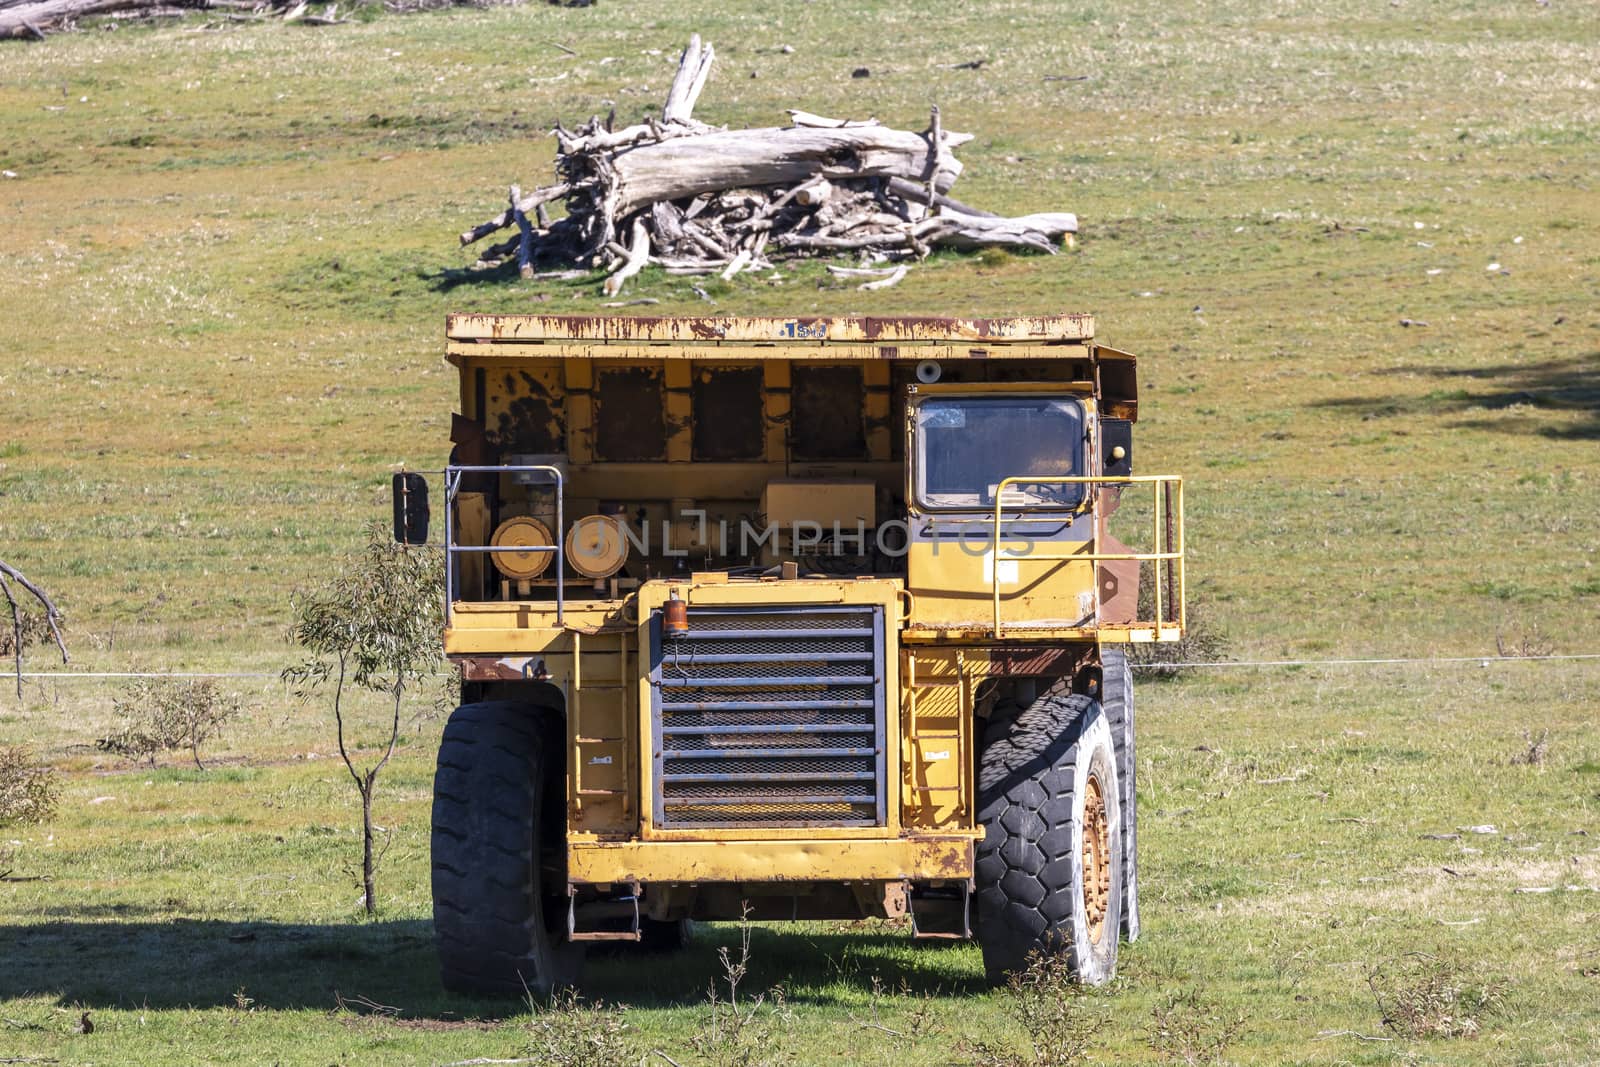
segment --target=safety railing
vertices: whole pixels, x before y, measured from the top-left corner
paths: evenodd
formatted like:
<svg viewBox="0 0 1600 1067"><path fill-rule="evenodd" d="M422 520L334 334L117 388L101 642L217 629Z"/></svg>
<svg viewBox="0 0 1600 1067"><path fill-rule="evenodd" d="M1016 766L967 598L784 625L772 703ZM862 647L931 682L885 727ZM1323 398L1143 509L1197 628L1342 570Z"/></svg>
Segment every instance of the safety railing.
<svg viewBox="0 0 1600 1067"><path fill-rule="evenodd" d="M445 512L446 582L445 625L449 627L453 618L455 561L458 555L536 552L555 552L556 622L558 626L564 625L564 586L563 569L565 528L564 521L564 479L560 468L548 465L508 465L500 466L478 465L448 465L444 472L446 492ZM549 475L553 482L556 508L556 525L553 545L489 546L468 546L455 544L454 505L464 474L519 474L536 473Z"/></svg>
<svg viewBox="0 0 1600 1067"><path fill-rule="evenodd" d="M1154 603L1155 620L1128 623L1128 629L1150 629L1156 639L1178 639L1185 625L1185 593L1182 477L1174 475L1114 476L1024 476L1004 478L996 487L992 537L990 546L994 636L1003 635L1001 584L1002 528L1008 513L1014 517L1033 512L1060 510L1060 504L1030 504L1006 501L1007 487L1034 485L1072 485L1119 488L1147 484L1152 492L1152 551L1106 552L1101 544L1106 522L1098 513L1094 497L1086 495L1080 510L1093 516L1091 550L1056 554L1033 551L1040 543L1029 540L1029 551L1006 558L1039 562L1087 562L1097 565L1103 562L1129 561L1152 564L1155 571ZM1096 573L1096 623L1098 627L1099 579Z"/></svg>

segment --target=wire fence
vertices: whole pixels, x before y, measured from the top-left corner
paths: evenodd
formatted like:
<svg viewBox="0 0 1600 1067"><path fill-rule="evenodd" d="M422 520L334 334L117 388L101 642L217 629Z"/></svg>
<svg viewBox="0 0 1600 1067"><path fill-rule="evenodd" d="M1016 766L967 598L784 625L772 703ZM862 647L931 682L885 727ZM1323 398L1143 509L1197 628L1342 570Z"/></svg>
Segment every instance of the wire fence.
<svg viewBox="0 0 1600 1067"><path fill-rule="evenodd" d="M1543 662L1600 660L1600 652L1514 656L1499 655L1393 658L1349 658L1154 662L1130 665L1134 671L1257 669L1399 665L1427 665L1472 664L1484 667L1492 665ZM21 676L25 681L67 680L162 679L200 680L205 679L281 679L281 672L252 671L220 672L175 671L171 672L57 671L24 671ZM16 677L10 672L3 672L0 677Z"/></svg>

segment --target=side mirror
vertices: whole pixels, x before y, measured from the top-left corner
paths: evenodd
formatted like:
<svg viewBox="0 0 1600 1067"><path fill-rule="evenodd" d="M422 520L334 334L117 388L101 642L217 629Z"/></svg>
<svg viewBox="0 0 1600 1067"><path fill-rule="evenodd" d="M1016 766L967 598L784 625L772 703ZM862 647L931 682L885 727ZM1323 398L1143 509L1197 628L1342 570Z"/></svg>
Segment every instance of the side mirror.
<svg viewBox="0 0 1600 1067"><path fill-rule="evenodd" d="M1132 475L1132 420L1103 418L1100 423L1103 470L1104 475L1110 477L1124 477Z"/></svg>
<svg viewBox="0 0 1600 1067"><path fill-rule="evenodd" d="M430 513L428 502L428 486L423 474L400 472L393 475L392 484L394 528L394 538L396 542L405 545L425 545L428 539Z"/></svg>

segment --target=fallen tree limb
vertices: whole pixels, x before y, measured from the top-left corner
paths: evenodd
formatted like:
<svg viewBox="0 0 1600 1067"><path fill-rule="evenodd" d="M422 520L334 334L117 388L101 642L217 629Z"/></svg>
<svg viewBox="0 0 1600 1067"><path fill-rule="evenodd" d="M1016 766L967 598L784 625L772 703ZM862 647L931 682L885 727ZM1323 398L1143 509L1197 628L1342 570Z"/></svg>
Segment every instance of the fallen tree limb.
<svg viewBox="0 0 1600 1067"><path fill-rule="evenodd" d="M902 265L894 270L889 276L873 281L866 282L857 286L857 290L872 291L889 288L896 285L906 277L910 267Z"/></svg>
<svg viewBox="0 0 1600 1067"><path fill-rule="evenodd" d="M203 10L247 11L307 26L325 26L347 23L350 19L337 17L337 3L328 3L320 13L311 12L307 0L263 0L259 3L236 0L19 0L0 4L0 39L44 38L47 31L59 31L71 27L78 19L93 16L147 17L168 16Z"/></svg>
<svg viewBox="0 0 1600 1067"><path fill-rule="evenodd" d="M25 647L35 635L25 627L22 613L10 583L14 582L37 599L44 610L44 621L62 656L63 664L71 662L60 630L61 614L48 594L14 567L0 560L0 591L8 603L12 624L11 644L14 661L17 698L23 697L23 657Z"/></svg>

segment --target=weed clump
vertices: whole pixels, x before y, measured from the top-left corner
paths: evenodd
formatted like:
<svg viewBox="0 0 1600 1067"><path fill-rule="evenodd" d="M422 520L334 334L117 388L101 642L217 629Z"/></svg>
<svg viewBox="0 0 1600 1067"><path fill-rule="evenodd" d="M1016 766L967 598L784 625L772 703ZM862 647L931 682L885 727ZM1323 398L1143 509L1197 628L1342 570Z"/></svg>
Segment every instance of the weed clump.
<svg viewBox="0 0 1600 1067"><path fill-rule="evenodd" d="M1222 1063L1227 1050L1245 1031L1245 1018L1242 1012L1228 1014L1215 1005L1202 999L1198 990L1171 992L1153 1007L1147 1031L1148 1046L1166 1061L1193 1065Z"/></svg>
<svg viewBox="0 0 1600 1067"><path fill-rule="evenodd" d="M103 750L153 762L158 753L187 749L197 769L206 770L199 753L203 745L220 735L225 725L239 714L240 704L236 697L225 694L213 680L179 681L167 679L138 679L114 699L114 708L122 721L116 731L95 743Z"/></svg>
<svg viewBox="0 0 1600 1067"><path fill-rule="evenodd" d="M633 1067L645 1056L625 1019L626 1006L609 1005L601 1001L585 1002L574 989L554 993L548 1005L541 1007L529 996L528 1005L533 1015L531 1040L522 1050L530 1062L556 1067Z"/></svg>
<svg viewBox="0 0 1600 1067"><path fill-rule="evenodd" d="M1078 983L1064 953L1031 953L1026 966L1010 977L1003 993L1005 1010L1016 1020L1025 1036L1024 1047L999 1045L986 1041L976 1041L967 1046L982 1067L1065 1067L1085 1061L1093 1049L1097 1035L1109 1024L1109 1015L1090 1004L1091 993Z"/></svg>
<svg viewBox="0 0 1600 1067"><path fill-rule="evenodd" d="M1183 638L1176 642L1146 643L1132 643L1126 646L1128 662L1139 672L1139 678L1175 679L1189 670L1181 664L1218 662L1227 658L1229 647L1228 637L1213 617L1209 603L1191 587L1185 599L1185 628ZM1153 583L1141 580L1137 617L1144 619L1156 618Z"/></svg>
<svg viewBox="0 0 1600 1067"><path fill-rule="evenodd" d="M1481 1031L1482 1019L1501 1009L1505 998L1505 983L1497 979L1485 979L1457 960L1418 952L1370 966L1366 973L1367 983L1386 1028L1407 1038L1471 1038Z"/></svg>
<svg viewBox="0 0 1600 1067"><path fill-rule="evenodd" d="M53 768L36 763L31 753L21 746L0 746L0 828L18 825L34 825L48 820L55 812L59 797L59 784Z"/></svg>
<svg viewBox="0 0 1600 1067"><path fill-rule="evenodd" d="M792 1023L793 1015L788 1009L784 990L780 985L753 997L740 991L750 967L752 926L747 907L739 925L740 938L737 954L726 945L718 949L718 956L723 972L721 984L713 977L707 993L708 1010L691 1042L694 1051L705 1063L718 1067L748 1067L769 1061L778 1042L777 1028Z"/></svg>
<svg viewBox="0 0 1600 1067"><path fill-rule="evenodd" d="M37 824L48 820L56 810L59 794L59 785L54 769L36 763L30 752L21 746L0 746L0 830L12 826ZM0 881L11 875L10 861L15 857L15 850L0 848Z"/></svg>
<svg viewBox="0 0 1600 1067"><path fill-rule="evenodd" d="M1509 763L1514 766L1522 765L1543 769L1548 756L1549 740L1549 729L1542 730L1536 739L1530 731L1523 731L1522 737L1527 747L1523 752L1515 754L1510 758Z"/></svg>

